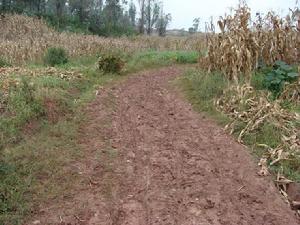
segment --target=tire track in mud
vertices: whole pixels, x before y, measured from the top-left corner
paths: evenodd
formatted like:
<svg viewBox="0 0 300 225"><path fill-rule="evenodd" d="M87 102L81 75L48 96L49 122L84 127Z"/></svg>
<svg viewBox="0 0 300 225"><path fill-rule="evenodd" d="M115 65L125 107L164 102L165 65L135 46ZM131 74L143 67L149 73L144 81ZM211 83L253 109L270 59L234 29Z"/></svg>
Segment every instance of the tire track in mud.
<svg viewBox="0 0 300 225"><path fill-rule="evenodd" d="M95 101L88 107L87 112L89 122L82 129L82 144L86 152L85 157L77 166L84 169L84 173L88 180L94 184L81 189L70 199L44 218L45 224L128 225L284 225L296 225L300 223L281 198L270 179L262 178L257 175L257 167L247 150L213 123L192 110L191 105L185 101L169 82L183 71L177 67L170 67L154 71L150 71L128 78L125 82L108 90L102 91ZM105 103L113 97L113 108ZM59 211L63 220L58 222L57 215ZM95 160L99 154L101 160ZM104 127L105 122L110 125Z"/></svg>

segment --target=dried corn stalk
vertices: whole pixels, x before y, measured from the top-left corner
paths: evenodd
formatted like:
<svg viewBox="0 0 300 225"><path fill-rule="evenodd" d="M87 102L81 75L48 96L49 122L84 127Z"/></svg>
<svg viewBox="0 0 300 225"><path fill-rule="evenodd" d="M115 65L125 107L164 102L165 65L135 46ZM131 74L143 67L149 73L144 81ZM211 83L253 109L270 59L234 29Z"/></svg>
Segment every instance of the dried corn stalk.
<svg viewBox="0 0 300 225"><path fill-rule="evenodd" d="M205 47L205 36L197 35L190 37L168 37L164 38L158 37L139 36L131 38L121 37L123 38L106 38L93 35L87 35L64 32L60 33L48 27L44 21L36 18L28 17L21 15L5 15L0 18L0 25L1 29L0 36L0 56L3 57L13 64L21 64L29 61L40 60L48 47L64 47L70 56L82 56L93 55L105 51L114 49L129 54L149 49L162 50L197 50Z"/></svg>
<svg viewBox="0 0 300 225"><path fill-rule="evenodd" d="M36 77L47 76L54 76L69 81L73 79L80 78L83 76L80 72L72 70L67 71L65 70L60 69L51 67L47 68L43 68L31 69L19 67L9 67L5 68L0 68L0 101L3 103L0 103L0 109L1 111L1 106L4 107L4 101L8 95L9 89L13 87L18 87L20 83L20 77L24 76L28 76L32 78Z"/></svg>
<svg viewBox="0 0 300 225"><path fill-rule="evenodd" d="M215 70L222 71L225 76L230 80L238 81L240 76L244 76L246 80L250 81L251 72L261 65L271 65L277 60L281 60L288 63L299 62L300 36L299 31L300 19L298 23L298 31L293 20L289 16L283 19L272 12L268 13L266 17L262 18L258 14L256 23L251 23L251 14L247 4L242 2L232 15L228 15L218 21L218 25L221 32L216 34L213 26L207 26L207 30L208 54L205 59L201 59L201 64L205 66L208 70Z"/></svg>
<svg viewBox="0 0 300 225"><path fill-rule="evenodd" d="M300 104L300 78L299 78L297 82L291 84L287 84L284 89L282 93L281 94L280 99L295 103L296 104ZM298 69L299 75L300 76L300 66Z"/></svg>
<svg viewBox="0 0 300 225"><path fill-rule="evenodd" d="M266 153L261 161L262 170L262 174L268 174L265 170L265 161L270 161L269 165L280 164L282 160L287 160L296 157L300 157L300 131L296 124L300 121L300 114L289 112L281 107L281 100L270 101L267 93L263 92L254 91L252 87L246 84L242 85L233 86L224 92L224 95L219 99L214 102L218 110L232 118L234 120L225 127L233 133L237 124L244 124L244 125L238 136L238 141L242 143L246 134L250 134L261 128L264 124L271 124L280 131L281 139L280 145L274 149L264 145L266 143L258 143L267 148Z"/></svg>

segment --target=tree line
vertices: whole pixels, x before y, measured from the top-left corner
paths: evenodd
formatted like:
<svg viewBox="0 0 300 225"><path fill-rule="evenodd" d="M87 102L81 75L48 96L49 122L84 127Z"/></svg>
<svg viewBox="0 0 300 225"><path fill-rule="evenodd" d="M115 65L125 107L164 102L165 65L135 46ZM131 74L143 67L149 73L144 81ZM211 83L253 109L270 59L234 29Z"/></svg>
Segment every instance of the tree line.
<svg viewBox="0 0 300 225"><path fill-rule="evenodd" d="M146 34L150 35L155 31L161 36L165 36L167 27L171 20L171 15L164 12L162 3L158 0L139 0L136 2L124 0L0 0L0 13L12 13L25 14L31 16L35 16L43 18L53 26L61 30L67 30L77 32L84 32L101 35L102 36L114 36L138 34Z"/></svg>

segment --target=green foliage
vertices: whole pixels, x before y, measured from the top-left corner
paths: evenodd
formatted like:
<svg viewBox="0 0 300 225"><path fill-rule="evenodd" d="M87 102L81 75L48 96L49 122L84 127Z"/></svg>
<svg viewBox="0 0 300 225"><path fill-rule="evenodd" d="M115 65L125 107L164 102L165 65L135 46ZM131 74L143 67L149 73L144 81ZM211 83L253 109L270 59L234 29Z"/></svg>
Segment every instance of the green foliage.
<svg viewBox="0 0 300 225"><path fill-rule="evenodd" d="M26 208L23 204L24 198L23 194L25 190L24 187L27 184L22 184L22 181L18 175L17 175L15 166L4 161L0 159L0 224L5 224L8 220L12 223L9 224L17 224L18 220L19 220L21 215L25 212Z"/></svg>
<svg viewBox="0 0 300 225"><path fill-rule="evenodd" d="M53 66L65 64L68 62L68 57L66 52L63 48L57 47L53 47L48 49L44 57L44 61L46 65Z"/></svg>
<svg viewBox="0 0 300 225"><path fill-rule="evenodd" d="M265 88L264 84L265 78L265 73L264 73L260 71L256 72L251 76L251 86L255 88L257 90L264 90Z"/></svg>
<svg viewBox="0 0 300 225"><path fill-rule="evenodd" d="M156 28L158 32L159 36L164 36L166 35L167 27L170 23L172 19L171 14L168 14L166 15L162 12L158 19L156 23Z"/></svg>
<svg viewBox="0 0 300 225"><path fill-rule="evenodd" d="M299 74L295 71L293 67L288 65L284 62L280 61L276 61L275 65L274 65L272 71L268 72L264 80L264 86L276 96L278 96L282 91L284 87L285 83L291 83L295 81L299 78Z"/></svg>
<svg viewBox="0 0 300 225"><path fill-rule="evenodd" d="M174 64L182 64L197 63L199 57L199 53L194 51L155 51L151 50L153 51L148 51L136 54L132 56L126 65L126 71L131 71L131 72L140 70L146 68L151 68L163 66L166 66Z"/></svg>
<svg viewBox="0 0 300 225"><path fill-rule="evenodd" d="M0 68L4 67L8 67L13 66L4 58L0 57Z"/></svg>
<svg viewBox="0 0 300 225"><path fill-rule="evenodd" d="M122 70L124 66L125 63L122 56L118 53L108 52L110 53L104 53L101 55L100 56L98 60L98 68L99 70L104 72L105 73L117 73L119 74Z"/></svg>
<svg viewBox="0 0 300 225"><path fill-rule="evenodd" d="M215 108L214 104L214 100L219 97L223 94L223 90L227 87L228 83L222 74L217 72L208 74L203 71L194 70L190 70L186 72L183 78L180 78L179 83L186 95L189 100L194 106L197 111L203 112L212 117L216 119L220 124L224 125L228 122L228 118L218 112Z"/></svg>
<svg viewBox="0 0 300 225"><path fill-rule="evenodd" d="M43 113L42 107L40 102L36 98L34 95L35 91L35 87L25 78L23 78L19 86L10 90L9 95L7 99L6 108L3 114L0 115L0 150L5 144L12 143L18 141L18 134L22 128L22 126L32 118L37 117Z"/></svg>
<svg viewBox="0 0 300 225"><path fill-rule="evenodd" d="M176 62L184 64L190 63L189 64L193 63L197 63L199 58L199 53L197 52L184 52L180 51L175 53L177 54L176 58Z"/></svg>

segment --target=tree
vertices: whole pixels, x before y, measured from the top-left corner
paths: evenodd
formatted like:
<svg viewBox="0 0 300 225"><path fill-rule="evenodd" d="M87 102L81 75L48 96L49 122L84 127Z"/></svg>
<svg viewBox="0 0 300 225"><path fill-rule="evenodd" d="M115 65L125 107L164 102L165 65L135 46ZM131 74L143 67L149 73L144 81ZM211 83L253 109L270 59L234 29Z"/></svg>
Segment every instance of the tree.
<svg viewBox="0 0 300 225"><path fill-rule="evenodd" d="M55 8L56 15L58 19L61 19L63 14L66 3L66 0L54 0Z"/></svg>
<svg viewBox="0 0 300 225"><path fill-rule="evenodd" d="M91 10L92 0L69 0L69 6L72 14L78 16L80 23L83 23L88 18L90 10Z"/></svg>
<svg viewBox="0 0 300 225"><path fill-rule="evenodd" d="M101 12L103 8L103 0L94 0L93 3L92 11L93 10L95 12L101 13Z"/></svg>
<svg viewBox="0 0 300 225"><path fill-rule="evenodd" d="M199 28L200 20L200 18L196 18L193 20L193 24L194 32L198 32Z"/></svg>
<svg viewBox="0 0 300 225"><path fill-rule="evenodd" d="M161 10L159 18L156 24L156 26L159 36L164 36L166 35L167 27L171 21L172 19L170 12L169 14L164 14L163 10Z"/></svg>
<svg viewBox="0 0 300 225"><path fill-rule="evenodd" d="M195 31L194 27L190 27L188 30L188 31L190 34L194 34L195 32Z"/></svg>
<svg viewBox="0 0 300 225"><path fill-rule="evenodd" d="M114 26L116 26L120 19L122 15L122 9L119 0L106 0L106 5L104 9L105 14L107 22L108 22Z"/></svg>
<svg viewBox="0 0 300 225"><path fill-rule="evenodd" d="M193 26L188 29L188 30L190 34L194 34L194 33L198 32L199 28L200 20L200 18L195 18L193 21Z"/></svg>
<svg viewBox="0 0 300 225"><path fill-rule="evenodd" d="M140 12L141 16L139 20L139 32L140 34L144 34L145 16L145 0L138 0L139 5L140 9Z"/></svg>
<svg viewBox="0 0 300 225"><path fill-rule="evenodd" d="M106 36L119 36L123 34L132 34L134 31L135 14L134 11L135 7L133 4L130 8L131 8L131 16L129 15L129 11L130 10L126 11L124 9L127 3L126 1L114 0L106 0L106 3L103 9L101 16L102 21L99 30L100 34Z"/></svg>
<svg viewBox="0 0 300 225"><path fill-rule="evenodd" d="M130 20L130 22L133 27L135 26L136 16L136 7L132 0L131 1L131 2L129 6L129 10L128 12Z"/></svg>
<svg viewBox="0 0 300 225"><path fill-rule="evenodd" d="M12 12L15 13L23 13L31 16L36 15L47 20L47 22L56 28L62 30L66 29L71 30L87 32L87 31L95 34L108 36L113 35L117 35L130 34L134 33L134 29L136 20L136 7L133 0L127 8L127 0L50 0L0 0L0 13Z"/></svg>
<svg viewBox="0 0 300 225"><path fill-rule="evenodd" d="M147 4L145 13L146 21L146 26L147 24L146 30L148 35L150 35L152 33L152 29L155 24L157 23L159 16L160 12L160 8L159 3L155 0L147 0Z"/></svg>

